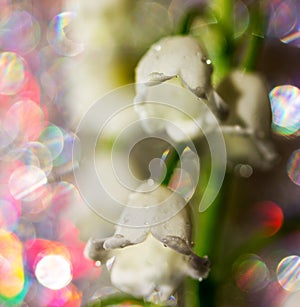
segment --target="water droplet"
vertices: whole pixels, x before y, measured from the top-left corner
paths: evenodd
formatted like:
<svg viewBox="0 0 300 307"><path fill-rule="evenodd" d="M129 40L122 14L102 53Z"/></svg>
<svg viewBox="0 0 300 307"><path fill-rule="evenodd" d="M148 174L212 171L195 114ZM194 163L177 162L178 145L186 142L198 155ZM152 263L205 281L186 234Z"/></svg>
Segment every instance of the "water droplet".
<svg viewBox="0 0 300 307"><path fill-rule="evenodd" d="M106 265L107 269L110 271L115 261L115 258L117 257L113 256L115 257L111 257L111 258L107 260Z"/></svg>
<svg viewBox="0 0 300 307"><path fill-rule="evenodd" d="M160 291L156 290L154 290L147 298L146 296L146 300L155 304L157 304L161 303L161 297L162 295Z"/></svg>
<svg viewBox="0 0 300 307"><path fill-rule="evenodd" d="M154 50L158 52L159 51L160 51L162 47L160 46L162 45L155 45L154 48Z"/></svg>
<svg viewBox="0 0 300 307"><path fill-rule="evenodd" d="M153 179L149 179L148 178L147 183L149 186L153 186L154 182L154 180Z"/></svg>

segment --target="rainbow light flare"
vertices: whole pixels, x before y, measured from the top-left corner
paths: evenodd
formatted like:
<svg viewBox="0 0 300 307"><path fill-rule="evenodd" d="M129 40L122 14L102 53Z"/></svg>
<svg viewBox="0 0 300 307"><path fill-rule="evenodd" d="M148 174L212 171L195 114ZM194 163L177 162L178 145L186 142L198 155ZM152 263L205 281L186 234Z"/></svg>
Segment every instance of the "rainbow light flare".
<svg viewBox="0 0 300 307"><path fill-rule="evenodd" d="M82 303L83 292L101 275L101 268L96 268L94 262L84 257L85 242L79 240L79 230L68 220L62 220L61 215L65 209L72 205L76 207L82 200L76 187L67 181L61 181L61 177L69 178L73 167L72 160L72 150L75 145L75 164L80 155L80 146L78 137L64 126L64 130L57 122L64 123L61 115L64 111L60 93L65 90L64 78L67 64L65 56L74 56L83 51L83 45L72 41L68 36L69 26L75 17L75 13L62 12L53 18L51 2L32 6L31 2L25 0L18 3L4 0L0 0L0 84L0 262L0 306L35 306L80 307ZM48 46L43 30L48 17L51 21L48 25ZM55 9L59 9L62 3L55 3ZM57 123L50 123L49 117ZM52 79L46 78L47 72Z"/></svg>
<svg viewBox="0 0 300 307"><path fill-rule="evenodd" d="M272 127L275 132L282 135L291 135L296 133L300 128L300 91L297 87L290 85L282 85L274 88L270 91L269 95L273 117L272 123Z"/></svg>
<svg viewBox="0 0 300 307"><path fill-rule="evenodd" d="M277 279L280 285L287 291L294 292L300 290L300 257L296 255L292 255L284 258L278 263L276 274L277 272Z"/></svg>
<svg viewBox="0 0 300 307"><path fill-rule="evenodd" d="M236 285L244 292L256 292L262 289L267 286L270 281L270 273L268 268L262 259L258 255L252 254L247 254L239 257L234 264L234 273Z"/></svg>
<svg viewBox="0 0 300 307"><path fill-rule="evenodd" d="M49 43L56 53L61 55L68 56L75 56L83 52L84 48L84 44L75 42L71 40L68 36L68 27L72 21L76 18L77 14L74 12L62 12L53 18L49 25L47 34L47 38Z"/></svg>
<svg viewBox="0 0 300 307"><path fill-rule="evenodd" d="M300 149L296 150L291 154L291 155L288 160L286 169L289 177L296 185L300 185Z"/></svg>

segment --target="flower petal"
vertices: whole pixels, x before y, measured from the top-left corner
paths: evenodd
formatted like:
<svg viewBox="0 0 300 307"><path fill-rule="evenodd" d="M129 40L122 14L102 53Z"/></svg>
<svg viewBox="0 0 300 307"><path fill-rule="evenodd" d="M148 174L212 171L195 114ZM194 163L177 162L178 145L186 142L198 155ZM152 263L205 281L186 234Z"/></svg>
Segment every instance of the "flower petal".
<svg viewBox="0 0 300 307"><path fill-rule="evenodd" d="M148 233L148 229L128 228L122 227L118 226L120 227L117 227L116 233L111 237L105 240L103 247L107 250L119 248L123 248L127 246L137 244L145 240L146 237Z"/></svg>
<svg viewBox="0 0 300 307"><path fill-rule="evenodd" d="M190 277L198 279L200 281L202 281L202 279L207 277L210 270L210 262L207 256L201 257L198 256L194 253L193 252L189 258L186 274L187 273Z"/></svg>
<svg viewBox="0 0 300 307"><path fill-rule="evenodd" d="M102 263L106 262L108 260L109 256L109 251L105 250L103 246L105 239L102 239L90 238L87 243L84 250L84 254L86 257L95 261L99 261Z"/></svg>
<svg viewBox="0 0 300 307"><path fill-rule="evenodd" d="M188 209L186 207L176 215L166 222L158 225L151 228L151 232L153 236L164 244L180 253L188 255L191 254L190 248L191 246L191 221L188 213Z"/></svg>

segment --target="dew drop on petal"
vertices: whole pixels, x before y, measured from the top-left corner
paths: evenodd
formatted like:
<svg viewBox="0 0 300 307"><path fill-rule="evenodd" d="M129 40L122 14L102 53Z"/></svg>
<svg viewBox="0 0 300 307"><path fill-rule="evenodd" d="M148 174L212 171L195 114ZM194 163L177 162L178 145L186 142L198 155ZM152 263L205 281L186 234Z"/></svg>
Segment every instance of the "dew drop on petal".
<svg viewBox="0 0 300 307"><path fill-rule="evenodd" d="M39 141L45 145L48 149L50 152L52 156L52 160L56 159L61 153L63 149L64 145L64 136L62 130L58 127L54 125L50 125L43 130L39 138Z"/></svg>
<svg viewBox="0 0 300 307"><path fill-rule="evenodd" d="M109 272L111 270L113 265L115 261L115 258L117 257L114 256L112 257L111 258L107 260L106 265L106 266Z"/></svg>
<svg viewBox="0 0 300 307"><path fill-rule="evenodd" d="M279 283L284 289L288 291L293 292L300 290L300 257L296 255L292 255L284 258L280 261L277 267L276 273L277 275L277 279Z"/></svg>
<svg viewBox="0 0 300 307"><path fill-rule="evenodd" d="M161 45L157 44L158 45L154 45L153 47L155 51L159 52L161 49Z"/></svg>
<svg viewBox="0 0 300 307"><path fill-rule="evenodd" d="M72 278L72 269L70 261L61 255L51 254L47 255L40 259L36 266L35 271L35 275L38 281L44 286L48 288L53 290L57 290L62 288L66 286L71 282Z"/></svg>
<svg viewBox="0 0 300 307"><path fill-rule="evenodd" d="M24 62L20 56L13 52L2 52L0 55L0 94L9 95L13 95L17 93L23 84L25 76Z"/></svg>
<svg viewBox="0 0 300 307"><path fill-rule="evenodd" d="M272 122L272 127L274 131L278 134L283 135L290 135L295 133L299 130L300 126L300 91L297 87L290 85L284 85L282 86L278 86L272 89L269 95L273 117Z"/></svg>
<svg viewBox="0 0 300 307"><path fill-rule="evenodd" d="M50 23L48 29L47 34L47 38L49 43L55 51L57 53L64 56L75 56L83 52L84 48L84 43L75 42L70 36L71 32L72 23L77 16L75 12L63 12L54 17Z"/></svg>
<svg viewBox="0 0 300 307"><path fill-rule="evenodd" d="M257 292L263 288L269 283L270 279L270 273L268 268L261 258L254 254L247 254L241 256L234 264L233 268L234 270L234 276L236 284L242 291L247 292Z"/></svg>
<svg viewBox="0 0 300 307"><path fill-rule="evenodd" d="M296 185L300 185L300 149L296 150L291 154L291 155L288 160L286 169L289 177Z"/></svg>
<svg viewBox="0 0 300 307"><path fill-rule="evenodd" d="M47 183L47 178L45 174L41 169L34 166L21 166L14 170L9 179L8 185L11 195L17 200L21 199L25 199L32 196L37 190ZM35 198L36 198L40 195L36 195Z"/></svg>

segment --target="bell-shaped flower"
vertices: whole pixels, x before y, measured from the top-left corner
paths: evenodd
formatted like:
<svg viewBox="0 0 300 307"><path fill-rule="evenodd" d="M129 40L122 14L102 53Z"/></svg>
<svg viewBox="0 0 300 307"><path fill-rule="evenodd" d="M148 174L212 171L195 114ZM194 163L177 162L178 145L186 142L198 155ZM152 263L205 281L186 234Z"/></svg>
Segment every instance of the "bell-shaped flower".
<svg viewBox="0 0 300 307"><path fill-rule="evenodd" d="M184 142L203 137L207 138L212 133L223 133L226 142L227 156L230 166L248 164L254 167L265 169L272 167L278 160L278 155L273 145L271 131L272 116L270 102L266 82L260 74L256 73L243 72L238 70L232 71L220 84L217 88L218 94L212 87L210 82L212 71L212 64L196 40L187 36L166 37L152 46L137 65L136 72L136 88L135 107L137 112L142 120L144 129L148 132L165 131L175 142ZM164 81L180 79L182 86L176 86L164 83Z"/></svg>
<svg viewBox="0 0 300 307"><path fill-rule="evenodd" d="M211 75L213 70L211 61L207 56L197 40L189 36L173 36L166 37L155 43L141 59L136 68L136 95L134 99L135 108L141 119L144 120L143 125L144 129L148 132L154 132L167 127L163 122L159 122L155 119L160 118L165 112L169 115L172 108L177 108L181 116L187 115L197 119L203 127L207 124L203 123L206 116L197 102L207 105L210 111L218 118L222 120L227 117L227 106L213 88L211 84ZM162 83L169 80L174 81L178 80L182 91L178 94L176 89L172 91L172 87L162 86ZM185 133L193 135L195 129L193 125L191 126L186 126ZM177 120L181 121L183 119L177 116ZM167 112L163 107L168 107ZM202 116L198 115L202 112Z"/></svg>
<svg viewBox="0 0 300 307"><path fill-rule="evenodd" d="M110 273L111 283L120 290L136 297L140 297L150 300L155 297L157 301L164 302L172 295L183 279L188 276L201 280L209 275L210 263L207 257L199 257L193 252L191 238L192 226L185 199L165 186L159 186L151 190L149 184L145 183L140 186L138 190L130 195L128 202L128 206L124 209L114 234L110 237L102 239L92 238L88 241L85 251L86 256L94 260L106 264ZM167 207L174 204L177 212L157 224L155 220L160 220L160 216L154 216L150 223L146 222L144 227L128 227L124 225L136 220L139 216L138 209L143 208L157 208L157 214L164 212Z"/></svg>
<svg viewBox="0 0 300 307"><path fill-rule="evenodd" d="M271 131L272 119L271 104L269 99L269 95L265 79L258 73L243 72L239 70L234 70L218 85L218 91L229 105L230 110L228 117L221 127L225 140L226 144L228 160L234 165L238 163L245 163L258 168L266 169L272 166L278 161L279 157L275 149L272 139L272 129Z"/></svg>

